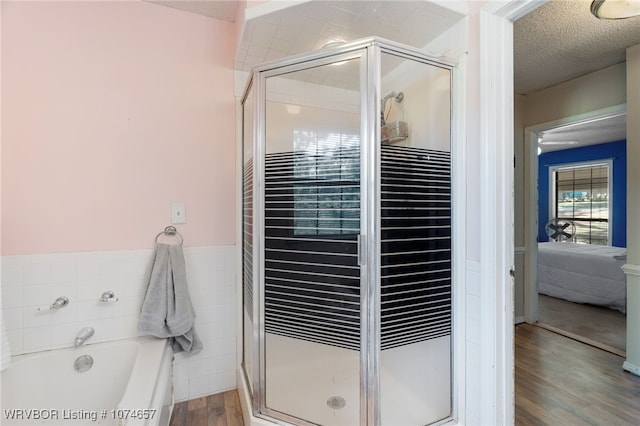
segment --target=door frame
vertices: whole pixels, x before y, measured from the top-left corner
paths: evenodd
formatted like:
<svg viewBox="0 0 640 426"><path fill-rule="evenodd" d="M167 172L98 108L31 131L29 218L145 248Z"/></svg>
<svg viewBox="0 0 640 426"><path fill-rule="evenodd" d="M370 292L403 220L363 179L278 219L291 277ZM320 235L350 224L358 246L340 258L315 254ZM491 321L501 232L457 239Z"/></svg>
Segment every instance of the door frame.
<svg viewBox="0 0 640 426"><path fill-rule="evenodd" d="M604 117L618 115L626 112L626 104L619 104L542 123L525 127L524 132L525 178L524 184L525 192L524 218L525 231L524 284L524 318L527 323L532 324L538 321L538 302L537 279L538 249L537 245L538 229L538 165L537 142L539 133L552 129L574 124L596 120Z"/></svg>
<svg viewBox="0 0 640 426"><path fill-rule="evenodd" d="M541 0L505 1L493 0L483 6L480 12L479 41L480 67L479 83L480 87L479 111L480 121L480 193L481 252L479 265L480 281L480 324L483 340L479 354L480 382L467 384L479 392L480 412L476 414L480 424L513 424L515 419L514 350L514 192L514 139L513 22L543 4Z"/></svg>

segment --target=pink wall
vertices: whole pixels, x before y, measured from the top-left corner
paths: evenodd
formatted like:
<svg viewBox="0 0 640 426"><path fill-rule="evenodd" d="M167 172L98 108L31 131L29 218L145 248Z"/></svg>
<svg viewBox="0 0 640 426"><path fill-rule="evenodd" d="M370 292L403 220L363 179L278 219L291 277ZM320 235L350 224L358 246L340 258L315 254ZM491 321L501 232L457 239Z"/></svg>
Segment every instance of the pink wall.
<svg viewBox="0 0 640 426"><path fill-rule="evenodd" d="M177 226L188 246L223 245L235 243L235 100L233 94L233 65L236 35L233 24L148 3L147 2L2 2L2 255L149 248L156 234L170 223L170 203L185 202L187 223Z"/></svg>

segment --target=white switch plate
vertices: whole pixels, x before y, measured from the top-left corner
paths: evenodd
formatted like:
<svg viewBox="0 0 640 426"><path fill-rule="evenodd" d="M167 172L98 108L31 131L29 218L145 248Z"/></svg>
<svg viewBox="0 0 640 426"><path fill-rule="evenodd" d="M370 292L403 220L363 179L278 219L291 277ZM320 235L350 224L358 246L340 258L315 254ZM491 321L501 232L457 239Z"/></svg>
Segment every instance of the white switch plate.
<svg viewBox="0 0 640 426"><path fill-rule="evenodd" d="M186 223L185 203L171 203L171 220L172 224L182 224Z"/></svg>

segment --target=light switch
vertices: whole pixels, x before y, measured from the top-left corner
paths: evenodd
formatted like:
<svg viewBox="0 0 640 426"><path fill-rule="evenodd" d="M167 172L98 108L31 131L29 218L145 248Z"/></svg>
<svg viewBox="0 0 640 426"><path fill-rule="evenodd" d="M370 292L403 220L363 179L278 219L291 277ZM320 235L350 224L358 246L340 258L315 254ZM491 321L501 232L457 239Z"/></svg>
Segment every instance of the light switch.
<svg viewBox="0 0 640 426"><path fill-rule="evenodd" d="M185 203L172 203L171 208L171 220L172 224L182 224L186 223Z"/></svg>

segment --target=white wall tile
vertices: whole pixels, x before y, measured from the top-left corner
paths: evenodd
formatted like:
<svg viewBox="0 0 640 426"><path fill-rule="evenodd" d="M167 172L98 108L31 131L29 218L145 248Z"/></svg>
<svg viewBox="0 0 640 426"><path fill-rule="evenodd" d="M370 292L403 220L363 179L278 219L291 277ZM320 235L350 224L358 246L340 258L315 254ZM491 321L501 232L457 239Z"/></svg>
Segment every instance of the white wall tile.
<svg viewBox="0 0 640 426"><path fill-rule="evenodd" d="M3 309L9 309L23 306L24 297L23 299L23 291L21 286L2 287L2 305Z"/></svg>
<svg viewBox="0 0 640 426"><path fill-rule="evenodd" d="M96 302L97 308L100 312L101 319L120 318L124 316L124 307L123 302L119 300L114 302Z"/></svg>
<svg viewBox="0 0 640 426"><path fill-rule="evenodd" d="M106 252L92 252L13 256L2 256L2 294L3 314L13 355L73 346L73 341L78 331L85 326L93 326L96 331L89 344L138 336L137 321L147 286L145 277L152 254L152 249ZM189 247L184 249L188 283L196 315L196 328L205 346L199 354L176 353L174 364L174 397L178 402L235 388L236 367L235 363L236 341L237 292L235 286L236 246L218 247ZM48 306L59 296L69 296L70 304L58 310L36 311L37 306ZM119 302L104 303L97 301L106 289L114 291Z"/></svg>
<svg viewBox="0 0 640 426"><path fill-rule="evenodd" d="M62 308L58 309L54 311L50 311L49 320L49 325L55 325L71 323L75 323L76 319L77 307L70 303L68 305Z"/></svg>
<svg viewBox="0 0 640 426"><path fill-rule="evenodd" d="M68 347L73 344L76 335L79 330L75 323L69 323L65 324L52 325L51 329L51 346L55 349Z"/></svg>
<svg viewBox="0 0 640 426"><path fill-rule="evenodd" d="M173 388L174 392L174 397L177 402L184 401L189 399L189 380L187 377L178 375L174 372Z"/></svg>
<svg viewBox="0 0 640 426"><path fill-rule="evenodd" d="M44 310L38 311L35 306L23 306L23 328L41 327L49 325L51 322L51 317L56 311Z"/></svg>
<svg viewBox="0 0 640 426"><path fill-rule="evenodd" d="M236 387L236 382L235 373L227 372L221 372L219 373L215 373L211 375L211 381L210 385L212 389L221 389L221 391L232 389Z"/></svg>
<svg viewBox="0 0 640 426"><path fill-rule="evenodd" d="M76 278L76 264L72 261L65 261L63 262L57 262L52 264L51 275L51 283L66 282L75 282Z"/></svg>
<svg viewBox="0 0 640 426"><path fill-rule="evenodd" d="M136 316L136 318L139 313L143 299L142 297L134 296L124 296L116 303L120 303L122 307L122 316Z"/></svg>
<svg viewBox="0 0 640 426"><path fill-rule="evenodd" d="M32 285L45 284L50 282L51 273L52 265L47 263L33 263L31 264L23 265L22 269L23 279L23 285Z"/></svg>
<svg viewBox="0 0 640 426"><path fill-rule="evenodd" d="M23 341L24 327L19 329L11 330L7 330L7 337L8 337L11 350L11 353L14 354L24 353L23 345Z"/></svg>
<svg viewBox="0 0 640 426"><path fill-rule="evenodd" d="M52 265L56 263L60 263L67 262L70 258L71 255L67 253L52 253L50 254L35 254L31 255L31 263L37 264L35 263L41 264Z"/></svg>
<svg viewBox="0 0 640 426"><path fill-rule="evenodd" d="M77 287L77 297L76 295L78 301L88 301L97 302L97 301L102 293L105 286L102 280L84 280L78 282Z"/></svg>
<svg viewBox="0 0 640 426"><path fill-rule="evenodd" d="M189 378L189 399L194 399L206 395L208 395L211 391L208 384L209 382L209 376L198 376L200 377Z"/></svg>
<svg viewBox="0 0 640 426"><path fill-rule="evenodd" d="M78 322L87 322L100 320L101 316L101 312L98 308L98 301L79 301L75 303L77 312L76 313Z"/></svg>
<svg viewBox="0 0 640 426"><path fill-rule="evenodd" d="M63 296L67 297L72 301L77 300L77 286L74 278L73 280L54 282L50 285L48 299L52 302L58 298Z"/></svg>
<svg viewBox="0 0 640 426"><path fill-rule="evenodd" d="M51 349L51 326L41 326L39 327L24 328L23 333L23 340L24 352L33 352Z"/></svg>
<svg viewBox="0 0 640 426"><path fill-rule="evenodd" d="M130 338L138 336L139 334L137 330L138 315L128 315L123 317L124 323L122 333L122 338Z"/></svg>
<svg viewBox="0 0 640 426"><path fill-rule="evenodd" d="M230 355L235 354L236 348L236 341L235 337L233 338L228 337L224 337L219 340L220 344L219 347L219 351L216 353L219 355Z"/></svg>
<svg viewBox="0 0 640 426"><path fill-rule="evenodd" d="M204 376L212 372L210 367L213 363L212 362L213 358L205 358L199 357L191 361L188 368L189 374L190 379L195 377Z"/></svg>
<svg viewBox="0 0 640 426"><path fill-rule="evenodd" d="M1 270L2 288L11 286L22 285L23 280L22 267L20 263L5 263L3 262ZM11 260L15 262L15 258ZM13 256L10 257L14 258Z"/></svg>
<svg viewBox="0 0 640 426"><path fill-rule="evenodd" d="M104 319L100 320L98 327L96 329L96 336L99 341L107 341L116 340L122 338L123 336L125 326L124 322L124 318L120 317L114 317L112 318Z"/></svg>
<svg viewBox="0 0 640 426"><path fill-rule="evenodd" d="M176 355L174 359L173 370L175 376L187 378L189 377L189 363L187 359L183 357Z"/></svg>
<svg viewBox="0 0 640 426"><path fill-rule="evenodd" d="M37 285L27 285L23 286L23 302L24 306L48 306L52 304L55 299L51 299L49 288L49 284L39 284Z"/></svg>
<svg viewBox="0 0 640 426"><path fill-rule="evenodd" d="M87 252L82 255L78 254L76 255L77 261L76 259L77 281L92 281L101 279L101 275L102 271L101 264L97 258L91 258Z"/></svg>
<svg viewBox="0 0 640 426"><path fill-rule="evenodd" d="M20 307L16 308L10 308L8 309L4 308L2 313L4 320L5 324L4 324L7 331L14 330L18 330L23 328L23 309L21 305Z"/></svg>
<svg viewBox="0 0 640 426"><path fill-rule="evenodd" d="M2 261L3 269L5 266L14 265L21 265L28 264L32 263L32 256L30 255L12 255L8 256L4 256L2 257Z"/></svg>
<svg viewBox="0 0 640 426"><path fill-rule="evenodd" d="M235 356L235 350L233 354L225 355L218 357L214 358L213 368L212 372L217 373L222 373L234 369L235 361L236 363Z"/></svg>

